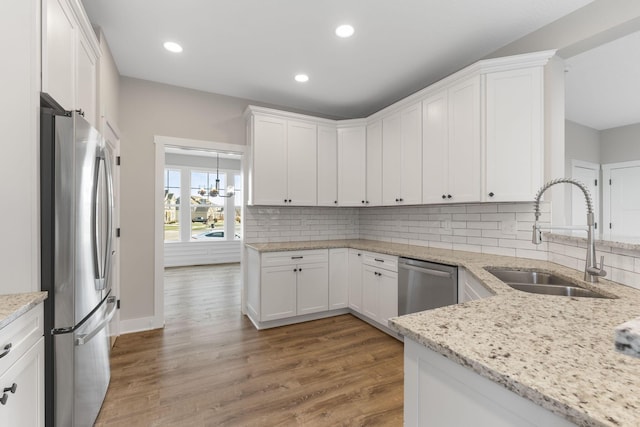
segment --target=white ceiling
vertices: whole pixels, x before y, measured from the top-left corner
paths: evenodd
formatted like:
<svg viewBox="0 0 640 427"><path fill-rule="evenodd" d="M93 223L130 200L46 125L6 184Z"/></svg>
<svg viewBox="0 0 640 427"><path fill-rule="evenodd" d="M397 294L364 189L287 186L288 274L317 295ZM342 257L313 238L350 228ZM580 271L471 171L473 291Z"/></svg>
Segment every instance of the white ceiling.
<svg viewBox="0 0 640 427"><path fill-rule="evenodd" d="M566 118L570 120L598 130L602 130L631 124L640 123L640 32L636 32L570 58L566 60L565 87L566 103Z"/></svg>
<svg viewBox="0 0 640 427"><path fill-rule="evenodd" d="M503 46L591 2L586 0L297 0L82 0L92 23L102 27L122 75L248 99L331 117L353 118L366 116L470 64ZM334 29L343 22L355 26L355 35L347 40L335 36ZM181 54L171 54L163 49L162 43L169 40L180 43L185 48ZM301 84L294 81L293 76L301 71L311 76L309 82Z"/></svg>

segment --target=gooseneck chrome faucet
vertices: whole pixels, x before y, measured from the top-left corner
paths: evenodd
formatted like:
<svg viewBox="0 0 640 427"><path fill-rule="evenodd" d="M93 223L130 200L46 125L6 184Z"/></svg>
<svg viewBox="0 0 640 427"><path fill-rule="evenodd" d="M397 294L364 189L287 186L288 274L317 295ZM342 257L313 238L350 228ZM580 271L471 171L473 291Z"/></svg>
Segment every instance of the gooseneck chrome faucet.
<svg viewBox="0 0 640 427"><path fill-rule="evenodd" d="M598 277L603 277L607 274L604 268L604 256L601 257L599 268L596 261L596 257L594 233L594 220L593 205L590 193L583 183L570 178L559 178L547 182L538 192L535 197L534 208L535 218L532 241L536 245L541 243L541 238L542 230L562 229L573 228L567 227L540 226L538 222L540 217L540 200L543 194L547 189L556 184L565 183L576 185L583 193L585 197L587 208L587 251L585 265L584 280L593 283L598 282ZM585 229L581 227L577 229Z"/></svg>

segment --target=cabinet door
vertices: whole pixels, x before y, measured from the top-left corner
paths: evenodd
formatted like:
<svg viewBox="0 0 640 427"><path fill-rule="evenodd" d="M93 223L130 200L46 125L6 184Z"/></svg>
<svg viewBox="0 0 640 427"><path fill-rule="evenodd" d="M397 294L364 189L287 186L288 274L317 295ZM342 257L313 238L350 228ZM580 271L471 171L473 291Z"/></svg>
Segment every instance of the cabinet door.
<svg viewBox="0 0 640 427"><path fill-rule="evenodd" d="M297 315L328 311L329 290L328 283L328 265L324 263L322 264L301 264L297 266Z"/></svg>
<svg viewBox="0 0 640 427"><path fill-rule="evenodd" d="M398 313L398 277L397 273L384 270L380 270L381 276L378 277L380 283L379 288L379 303L378 322L388 327L388 318L397 317Z"/></svg>
<svg viewBox="0 0 640 427"><path fill-rule="evenodd" d="M365 168L366 164L366 129L363 125L358 127L342 128L338 130L338 165L339 169L338 176L338 201L340 206L363 206L365 201L366 192L365 185L366 172Z"/></svg>
<svg viewBox="0 0 640 427"><path fill-rule="evenodd" d="M348 306L348 250L343 248L339 249L329 249L329 310L345 308Z"/></svg>
<svg viewBox="0 0 640 427"><path fill-rule="evenodd" d="M476 76L456 85L448 90L448 105L449 109L448 120L449 137L448 142L448 180L447 201L454 202L475 202L480 201L481 184L480 133L480 77Z"/></svg>
<svg viewBox="0 0 640 427"><path fill-rule="evenodd" d="M337 131L335 127L327 126L318 126L318 136L317 157L318 163L317 170L318 206L337 206L338 201L337 190L338 185L337 180L338 172L337 161L338 163L337 144Z"/></svg>
<svg viewBox="0 0 640 427"><path fill-rule="evenodd" d="M381 281L378 275L379 269L370 266L364 265L362 269L362 314L363 314L373 320L379 321L379 317L380 283Z"/></svg>
<svg viewBox="0 0 640 427"><path fill-rule="evenodd" d="M287 199L290 200L289 205L304 206L315 206L317 203L317 130L316 125L303 122L287 121L287 169L288 173L287 180Z"/></svg>
<svg viewBox="0 0 640 427"><path fill-rule="evenodd" d="M349 296L348 301L349 307L359 313L362 313L362 284L363 280L362 261L362 252L354 249L349 249L348 254L348 282Z"/></svg>
<svg viewBox="0 0 640 427"><path fill-rule="evenodd" d="M66 0L45 0L43 4L43 23L46 29L43 33L42 50L42 91L48 93L67 110L75 110L75 54L77 30L77 24L71 8Z"/></svg>
<svg viewBox="0 0 640 427"><path fill-rule="evenodd" d="M79 30L77 40L77 50L76 77L77 81L76 90L76 98L75 109L81 109L84 113L84 117L92 126L96 127L97 87L97 61L94 53L93 53L85 36Z"/></svg>
<svg viewBox="0 0 640 427"><path fill-rule="evenodd" d="M541 67L492 73L486 74L486 187L483 192L483 201L533 201L538 188L542 185L543 161L543 80Z"/></svg>
<svg viewBox="0 0 640 427"><path fill-rule="evenodd" d="M402 204L418 204L422 203L422 118L421 103L417 103L403 110L401 114L401 123L402 127L401 138L401 146L400 183L401 191L400 196Z"/></svg>
<svg viewBox="0 0 640 427"><path fill-rule="evenodd" d="M382 125L383 129L382 148L382 170L383 174L382 185L382 199L383 205L396 205L400 203L401 193L401 185L402 151L401 143L402 131L402 117L399 112L389 117L384 118Z"/></svg>
<svg viewBox="0 0 640 427"><path fill-rule="evenodd" d="M261 275L261 312L260 321L267 321L296 316L296 304L297 300L296 293L296 272L294 272L295 266L279 266L277 267L268 267L262 268Z"/></svg>
<svg viewBox="0 0 640 427"><path fill-rule="evenodd" d="M382 204L382 145L383 141L382 128L382 121L377 121L367 126L366 137L366 197L365 204L369 206L378 206Z"/></svg>
<svg viewBox="0 0 640 427"><path fill-rule="evenodd" d="M11 388L15 383L15 392L6 391L0 395L5 394L7 398L6 402L1 406L0 415L0 425L4 426L27 427L35 427L44 426L44 338L41 337L37 342L0 377L0 389Z"/></svg>
<svg viewBox="0 0 640 427"><path fill-rule="evenodd" d="M424 204L442 203L446 199L448 168L448 100L447 91L445 90L424 100L422 109L423 119L423 136L422 159L423 168L422 177L422 198Z"/></svg>
<svg viewBox="0 0 640 427"><path fill-rule="evenodd" d="M254 115L253 120L254 127L253 134L253 169L252 184L253 204L260 205L284 205L287 198L287 163L286 159L287 153L286 141L287 123L282 119L268 116Z"/></svg>

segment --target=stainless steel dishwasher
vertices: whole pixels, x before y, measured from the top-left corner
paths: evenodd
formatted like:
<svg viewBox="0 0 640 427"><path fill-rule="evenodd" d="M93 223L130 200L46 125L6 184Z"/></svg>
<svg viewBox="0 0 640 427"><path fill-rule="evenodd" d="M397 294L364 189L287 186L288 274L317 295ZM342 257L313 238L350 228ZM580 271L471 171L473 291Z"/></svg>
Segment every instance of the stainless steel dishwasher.
<svg viewBox="0 0 640 427"><path fill-rule="evenodd" d="M457 267L406 258L399 258L398 267L398 315L402 315L440 307L457 303Z"/></svg>

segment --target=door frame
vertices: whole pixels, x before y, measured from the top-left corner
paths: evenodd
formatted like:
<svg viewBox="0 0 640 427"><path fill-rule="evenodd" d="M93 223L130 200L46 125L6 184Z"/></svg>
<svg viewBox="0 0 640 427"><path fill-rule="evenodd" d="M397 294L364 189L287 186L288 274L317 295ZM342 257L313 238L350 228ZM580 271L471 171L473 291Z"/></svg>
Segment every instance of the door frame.
<svg viewBox="0 0 640 427"><path fill-rule="evenodd" d="M165 323L164 318L164 223L163 219L164 203L164 184L165 150L166 146L188 149L194 149L212 151L226 151L242 155L242 168L244 172L246 145L233 144L201 140L155 135L154 139L155 149L155 165L154 242L154 312L152 328L163 328ZM241 251L241 264L244 256L244 251ZM242 221L242 232L244 236L244 221Z"/></svg>
<svg viewBox="0 0 640 427"><path fill-rule="evenodd" d="M608 225L611 221L611 185L603 185L603 208L603 222L602 220L603 228L603 239L607 240L611 240L611 230ZM640 160L633 160L635 161L631 161L603 164L602 167L602 182L607 183L611 178L611 172L613 169L617 169L633 167L640 167Z"/></svg>

